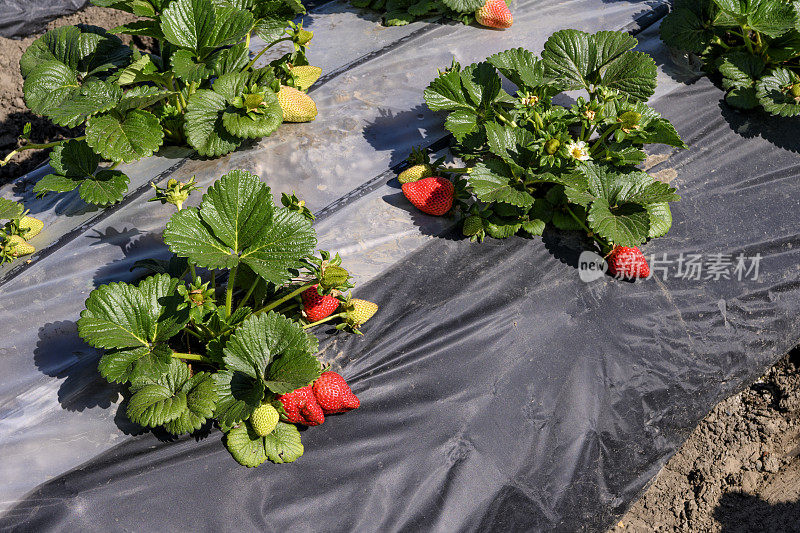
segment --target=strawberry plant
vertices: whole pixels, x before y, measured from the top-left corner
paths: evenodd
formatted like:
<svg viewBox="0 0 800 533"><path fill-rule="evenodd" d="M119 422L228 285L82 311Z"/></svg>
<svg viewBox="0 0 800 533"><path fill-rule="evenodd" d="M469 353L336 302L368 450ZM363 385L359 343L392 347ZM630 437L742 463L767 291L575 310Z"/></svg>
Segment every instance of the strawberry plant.
<svg viewBox="0 0 800 533"><path fill-rule="evenodd" d="M137 283L110 283L91 291L78 323L78 332L89 345L106 350L98 364L100 374L111 383L127 384L130 394L125 412L131 421L149 428L159 427L175 435L194 432L215 422L225 434L225 446L239 463L253 468L268 459L277 463L294 461L304 452L296 424L317 425L324 422L324 415L343 412L360 405L340 375L325 370L316 356L318 341L309 331L311 327L340 317L340 329L356 330L370 317L343 292L353 286L340 258L324 252L315 258L316 236L309 217L298 211L274 205L270 188L246 171L234 170L209 187L198 208L181 206L186 198L156 194L179 208L166 225L164 240L174 255L171 260L145 260L135 265L155 272ZM298 307L302 294L311 289L327 296L335 293L343 312L314 321L305 318ZM172 190L186 191L189 184L171 183ZM365 301L372 314L378 307Z"/></svg>
<svg viewBox="0 0 800 533"><path fill-rule="evenodd" d="M432 111L448 111L444 126L454 135L450 151L468 164L463 168L447 168L416 151L408 161L415 166L422 165L428 177L403 184L403 191L413 204L432 214L443 214L452 199L462 215L464 235L480 241L486 235L501 239L516 234L541 235L548 224L563 230L581 230L594 238L604 255L617 246L634 247L669 230L672 220L669 203L679 199L673 188L634 167L645 159L644 144L659 143L681 148L686 147L670 122L644 103L656 88L656 65L647 54L632 50L638 41L626 33L604 31L592 35L576 30L561 30L547 39L541 59L521 48L504 51L464 68L455 62L425 89L425 101ZM565 91L583 92L572 105L560 105L553 99ZM513 95L503 90L501 75L517 87ZM452 187L442 187L445 174L454 176Z"/></svg>
<svg viewBox="0 0 800 533"><path fill-rule="evenodd" d="M707 72L721 77L722 86L726 91L725 100L731 106L742 109L762 107L772 115L793 116L800 114L800 2L780 0L744 0L740 1L718 0L678 0L672 12L661 23L661 37L667 45L698 56Z"/></svg>
<svg viewBox="0 0 800 533"><path fill-rule="evenodd" d="M434 16L441 16L467 24L475 22L488 27L503 29L511 27L513 19L505 0L351 0L351 4L360 8L367 8L384 13L383 21L386 26L399 26L408 24L418 19Z"/></svg>
<svg viewBox="0 0 800 533"><path fill-rule="evenodd" d="M22 204L5 198L0 198L0 221L5 220L5 224L0 229L0 264L12 261L18 257L35 253L35 248L26 241L39 234L44 226L43 222L29 215Z"/></svg>
<svg viewBox="0 0 800 533"><path fill-rule="evenodd" d="M320 76L320 69L308 65L305 51L313 34L290 20L305 10L299 0L93 0L94 4L126 11L143 19L108 31L98 27L83 25L55 28L33 42L20 59L20 68L24 81L24 100L32 112L46 116L56 124L82 130L82 135L72 139L45 144L28 143L26 134L19 146L0 161L3 166L22 150L53 148L49 159L53 172L43 177L33 189L39 195L79 190L80 197L89 204L106 205L122 200L130 179L116 167L154 154L163 144L188 145L204 157L217 157L233 151L246 140L269 136L284 121L309 121L317 115L315 103L303 92ZM124 46L117 34L145 36L154 39L154 53ZM261 69L254 65L265 51L281 43L291 43L292 50ZM266 46L251 59L249 48L254 33L266 41Z"/></svg>

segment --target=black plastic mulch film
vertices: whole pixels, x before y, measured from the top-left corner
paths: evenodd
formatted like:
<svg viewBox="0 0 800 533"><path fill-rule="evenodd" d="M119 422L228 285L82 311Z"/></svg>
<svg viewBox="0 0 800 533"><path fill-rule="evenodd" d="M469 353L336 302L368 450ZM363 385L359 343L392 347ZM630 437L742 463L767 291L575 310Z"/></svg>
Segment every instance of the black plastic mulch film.
<svg viewBox="0 0 800 533"><path fill-rule="evenodd" d="M332 335L322 340L329 358L351 384L363 403L361 409L303 433L305 455L295 463L246 469L236 464L221 444L218 433L166 442L149 433L132 437L76 469L43 484L0 518L0 530L113 530L162 531L215 530L312 531L602 531L619 517L714 404L750 383L800 340L800 158L800 121L734 112L720 103L723 93L703 77L656 100L653 107L673 122L691 149L653 153L650 171L676 185L683 200L673 205L674 226L668 235L644 247L647 254L656 254L654 279L633 284L603 278L584 284L576 268L582 245L572 233L547 232L542 240L517 238L473 244L452 233L440 235L357 291L381 306L361 337ZM699 279L686 275L687 260L698 255L707 263L745 258L749 271L716 277L707 267Z"/></svg>
<svg viewBox="0 0 800 533"><path fill-rule="evenodd" d="M48 22L58 17L73 13L89 4L89 0L0 0L0 36L8 38L21 38L42 30Z"/></svg>

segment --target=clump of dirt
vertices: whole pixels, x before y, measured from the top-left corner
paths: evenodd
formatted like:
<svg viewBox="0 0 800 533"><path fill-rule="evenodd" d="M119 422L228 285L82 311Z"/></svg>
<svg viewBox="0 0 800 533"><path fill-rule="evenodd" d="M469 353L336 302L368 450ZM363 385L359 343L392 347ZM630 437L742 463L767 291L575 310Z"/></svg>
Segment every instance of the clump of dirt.
<svg viewBox="0 0 800 533"><path fill-rule="evenodd" d="M757 382L742 392L720 403L700 424L675 456L670 459L641 499L634 504L618 525L611 529L611 533L665 531L718 532L779 532L800 531L800 390L800 350L795 350L773 367Z"/></svg>
<svg viewBox="0 0 800 533"><path fill-rule="evenodd" d="M17 40L0 37L0 117L0 159L17 147L17 140L27 122L32 124L31 143L45 143L83 134L79 131L53 125L48 119L33 114L28 110L23 98L23 80L19 71L19 60L22 54L33 41L42 34L37 34L21 40ZM47 25L47 30L66 25L89 24L109 29L136 20L137 16L117 10L93 6L73 14L56 19ZM5 167L0 167L0 184L6 183L32 170L48 159L49 151L32 150L23 152ZM133 43L144 49L149 43L142 41ZM121 36L127 45L132 41L128 36Z"/></svg>

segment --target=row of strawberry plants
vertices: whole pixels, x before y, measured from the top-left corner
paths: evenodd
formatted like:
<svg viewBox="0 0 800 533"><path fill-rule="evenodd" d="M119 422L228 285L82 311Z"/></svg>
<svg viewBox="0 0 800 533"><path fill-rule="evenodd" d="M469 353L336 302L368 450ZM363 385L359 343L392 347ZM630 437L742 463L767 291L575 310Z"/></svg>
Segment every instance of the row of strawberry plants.
<svg viewBox="0 0 800 533"><path fill-rule="evenodd" d="M661 37L666 44L687 53L698 56L707 72L720 78L726 93L725 100L731 106L742 109L751 109L759 107L774 115L787 116L800 115L800 2L780 0L679 0L661 25Z"/></svg>
<svg viewBox="0 0 800 533"><path fill-rule="evenodd" d="M576 30L560 30L547 39L541 58L522 48L505 51L463 68L455 62L438 76L425 91L425 100L431 111L448 111L444 126L454 135L450 151L468 166L448 169L441 161L431 162L426 151L414 150L409 159L411 166L398 177L405 195L415 206L432 215L446 215L454 205L463 222L463 234L479 241L486 235L502 239L518 233L540 237L549 224L559 229L583 231L592 239L598 252L609 258L610 273L630 277L646 277L650 271L638 245L668 233L673 220L668 203L679 199L675 189L635 167L647 158L642 146L654 143L686 148L672 124L645 103L656 89L656 64L647 54L633 50L638 41L627 33L608 31L589 34ZM555 102L566 91L582 91L573 105L561 105ZM517 87L513 95L503 90L501 75Z"/></svg>
<svg viewBox="0 0 800 533"><path fill-rule="evenodd" d="M238 462L251 468L269 460L279 463L295 461L304 451L296 424L319 426L327 416L357 408L360 403L341 376L324 368L316 356L318 341L309 328L338 319L337 328L356 332L377 310L376 304L350 297L351 279L338 256L323 252L315 257L316 236L312 226L313 216L296 197L284 195L284 207L274 205L270 188L249 172L236 170L220 178L207 190L198 208L182 207L193 186L172 180L166 189L158 189L157 198L178 208L165 227L164 241L174 254L170 260L143 260L134 266L154 272L137 284L111 283L93 290L78 321L78 332L89 345L106 350L99 362L99 371L109 382L126 384L131 394L125 411L130 420L147 428L160 427L176 436L216 424L224 431L226 447Z"/></svg>
<svg viewBox="0 0 800 533"><path fill-rule="evenodd" d="M502 29L511 27L513 23L513 17L508 7L506 0L350 0L351 4L360 8L367 8L383 13L383 23L388 26L399 26L406 25L419 19L435 16L440 16L466 24L474 22L487 27Z"/></svg>

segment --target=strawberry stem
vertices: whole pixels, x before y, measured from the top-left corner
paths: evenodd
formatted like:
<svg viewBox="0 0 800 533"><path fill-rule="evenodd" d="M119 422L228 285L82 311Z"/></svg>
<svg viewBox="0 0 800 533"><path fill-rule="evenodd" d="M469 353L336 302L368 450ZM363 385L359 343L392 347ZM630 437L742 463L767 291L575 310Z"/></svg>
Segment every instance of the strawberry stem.
<svg viewBox="0 0 800 533"><path fill-rule="evenodd" d="M597 236L594 232L592 232L580 218L572 211L568 205L566 205L565 208L568 214L570 214L575 221L587 232L587 235L591 236L600 246L603 252L610 248L608 244Z"/></svg>
<svg viewBox="0 0 800 533"><path fill-rule="evenodd" d="M178 352L172 352L171 357L179 359L197 361L209 363L213 361L210 359L200 354L194 354Z"/></svg>
<svg viewBox="0 0 800 533"><path fill-rule="evenodd" d="M19 147L8 154L4 159L0 160L0 167L4 166L10 162L16 154L26 150L52 148L68 142L70 140L75 140L79 141L85 139L86 135L72 139L66 139L43 144L27 144Z"/></svg>
<svg viewBox="0 0 800 533"><path fill-rule="evenodd" d="M472 168L469 167L455 168L440 167L438 170L445 173L449 173L468 174L472 172Z"/></svg>
<svg viewBox="0 0 800 533"><path fill-rule="evenodd" d="M259 282L261 278L257 276L242 299L237 306L237 310L241 308L251 296Z"/></svg>
<svg viewBox="0 0 800 533"><path fill-rule="evenodd" d="M345 312L333 314L325 318L315 322L307 324L302 326L303 329L307 329L321 324L337 318L346 316Z"/></svg>
<svg viewBox="0 0 800 533"><path fill-rule="evenodd" d="M314 280L303 285L281 298L258 310L252 313L252 315L258 315L269 311L275 308L284 302L298 295L303 292L310 287L317 283L316 280Z"/></svg>
<svg viewBox="0 0 800 533"><path fill-rule="evenodd" d="M226 296L226 302L227 316L232 316L232 308L233 290L234 290L236 274L238 269L238 265L235 265L230 271L227 287Z"/></svg>
<svg viewBox="0 0 800 533"><path fill-rule="evenodd" d="M290 41L293 39L290 37L286 37L277 40L264 47L242 70L242 72L249 70L262 55L269 49L275 45L281 42L286 41Z"/></svg>

